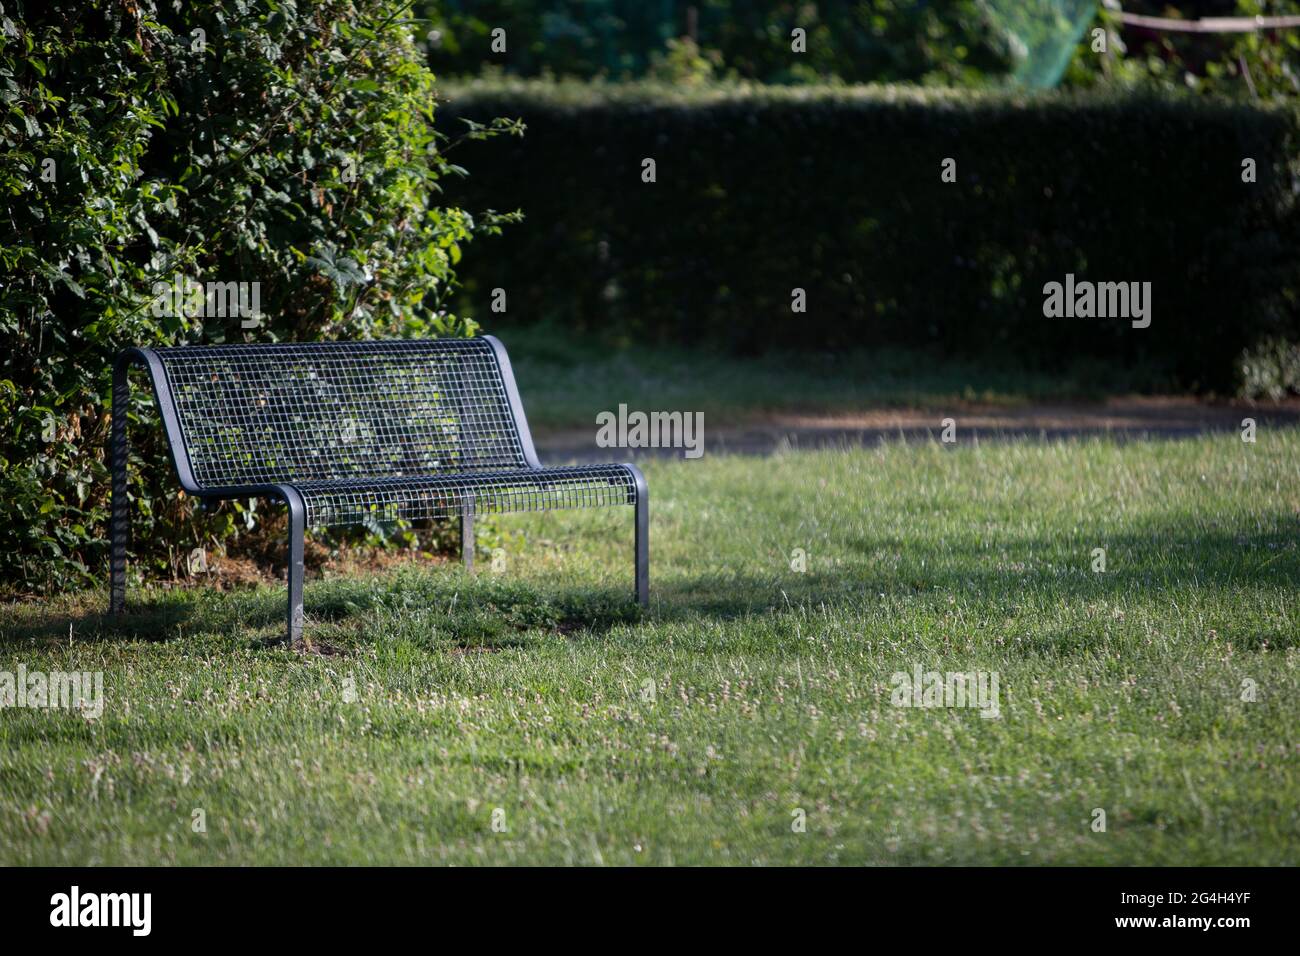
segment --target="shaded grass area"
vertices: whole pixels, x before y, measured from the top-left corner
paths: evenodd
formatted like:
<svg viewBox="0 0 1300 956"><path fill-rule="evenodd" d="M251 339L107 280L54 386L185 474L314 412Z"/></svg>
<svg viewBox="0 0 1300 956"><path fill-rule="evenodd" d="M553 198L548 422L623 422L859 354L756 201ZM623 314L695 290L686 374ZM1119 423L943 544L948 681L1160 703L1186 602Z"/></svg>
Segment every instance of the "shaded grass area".
<svg viewBox="0 0 1300 956"><path fill-rule="evenodd" d="M749 357L728 356L705 351L576 338L558 329L532 325L498 332L509 351L531 426L540 431L594 426L596 414L626 403L630 409L702 411L710 423L744 424L777 413L819 413L856 412L870 406L951 407L956 401L1008 406L1046 400L1101 400L1108 395L1157 390L1168 383L1154 370L1077 359L1064 369L1027 368L997 358L963 359L898 349L864 349L846 352L788 352Z"/></svg>
<svg viewBox="0 0 1300 956"><path fill-rule="evenodd" d="M987 443L973 447L892 444L866 450L648 463L653 525L652 608L631 607L631 508L510 517L502 575L413 567L379 576L312 581L306 592L313 652L298 654L274 645L282 627L283 591L143 593L121 627L103 621L103 594L3 607L0 670L103 670L106 700L101 718L14 708L0 712L0 863L896 863L1293 864L1300 861L1300 624L1297 609L1300 432L1264 431L1253 446L1228 435L1173 443ZM974 709L894 707L892 674L915 669L998 672L1002 717L984 720ZM1093 572L1093 549L1106 549L1106 572ZM806 552L806 572L790 567L796 547ZM1106 811L1106 832L1092 830L1096 809ZM194 810L203 810L206 833L193 832Z"/></svg>

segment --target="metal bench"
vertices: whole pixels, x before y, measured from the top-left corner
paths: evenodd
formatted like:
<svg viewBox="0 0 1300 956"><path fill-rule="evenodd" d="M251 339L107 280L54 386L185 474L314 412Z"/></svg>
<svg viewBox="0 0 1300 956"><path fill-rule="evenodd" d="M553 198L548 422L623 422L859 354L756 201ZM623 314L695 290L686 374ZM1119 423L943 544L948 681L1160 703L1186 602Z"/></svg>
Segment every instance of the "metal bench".
<svg viewBox="0 0 1300 956"><path fill-rule="evenodd" d="M297 645L303 630L303 547L306 528L405 519L460 518L464 563L473 568L474 515L622 504L635 506L635 599L648 605L648 489L642 472L631 463L544 468L538 460L506 350L494 336L467 339L131 348L120 354L114 368L111 449L112 484L110 613L125 608L126 554L130 532L127 474L128 370L133 363L146 367L180 484L188 494L210 499L274 498L286 502L289 518L288 641Z"/></svg>

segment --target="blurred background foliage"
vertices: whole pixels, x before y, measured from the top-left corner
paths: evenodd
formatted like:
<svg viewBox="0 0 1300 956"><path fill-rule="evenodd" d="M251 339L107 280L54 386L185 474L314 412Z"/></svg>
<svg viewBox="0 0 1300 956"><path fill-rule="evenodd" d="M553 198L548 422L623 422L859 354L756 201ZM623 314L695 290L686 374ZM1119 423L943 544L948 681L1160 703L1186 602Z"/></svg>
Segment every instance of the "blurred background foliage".
<svg viewBox="0 0 1300 956"><path fill-rule="evenodd" d="M992 350L1051 368L1081 355L1148 369L1150 385L1275 398L1300 390L1295 239L1298 29L1216 33L1172 31L1180 19L1300 15L1300 0L1187 0L1180 2L1065 0L816 0L754 4L707 0L636 3L619 0L446 0L427 6L426 52L448 99L447 124L500 112L533 127L524 141L470 153L477 175L455 194L524 209L527 221L484 247L462 272L461 307L499 326L540 322L617 342L684 340L746 355L770 347L919 346L962 355ZM1042 322L1034 301L1045 278L1106 271L1109 279L1130 272L1152 282L1167 324L1138 338ZM639 156L663 156L669 170L649 191L627 186ZM943 193L932 166L941 155L965 156L964 188ZM803 287L818 309L793 321L783 297L791 286ZM485 318L492 288L509 289L512 310ZM798 87L807 98L789 103L774 94L774 87ZM1162 29L1124 19L1133 15L1172 21ZM842 95L865 84L883 87L864 98ZM806 52L792 51L794 29L805 30ZM937 91L929 99L905 93L911 85ZM495 30L504 30L505 51L492 49ZM1243 182L1246 157L1255 165L1254 182Z"/></svg>
<svg viewBox="0 0 1300 956"><path fill-rule="evenodd" d="M676 82L740 80L771 84L908 83L986 87L1010 83L1029 88L1107 85L1140 86L1244 98L1296 97L1300 29L1215 34L1173 32L1120 23L1120 0L777 0L763 4L737 0L440 0L418 4L430 24L422 39L432 68L444 79L503 73L511 76L619 80L658 79ZM1124 13L1184 20L1300 14L1300 0L1126 0ZM806 30L807 52L791 57L791 30ZM491 51L491 30L506 30L506 53ZM1092 29L1108 31L1106 51L1100 56L1093 48Z"/></svg>
<svg viewBox="0 0 1300 956"><path fill-rule="evenodd" d="M423 5L433 27L426 35L430 64L441 75L467 76L494 69L522 77L550 76L587 79L739 79L776 84L902 82L951 85L982 85L998 77L1019 76L1036 85L1049 85L1062 68L1094 8L1091 0L853 0L827 0L763 3L722 0L444 0ZM504 28L508 47L505 55L491 53L491 30ZM791 34L796 27L805 31L806 53L791 57Z"/></svg>
<svg viewBox="0 0 1300 956"><path fill-rule="evenodd" d="M1144 89L1265 103L1295 104L1300 98L1300 27L1241 32L1209 33L1187 32L1121 23L1119 2L1101 3L1095 26L1107 30L1109 40L1105 54L1093 54L1088 37L1081 43L1062 80L1064 86L1103 86L1114 89ZM1300 16L1300 0L1179 0L1175 2L1128 0L1121 5L1125 13L1176 20Z"/></svg>

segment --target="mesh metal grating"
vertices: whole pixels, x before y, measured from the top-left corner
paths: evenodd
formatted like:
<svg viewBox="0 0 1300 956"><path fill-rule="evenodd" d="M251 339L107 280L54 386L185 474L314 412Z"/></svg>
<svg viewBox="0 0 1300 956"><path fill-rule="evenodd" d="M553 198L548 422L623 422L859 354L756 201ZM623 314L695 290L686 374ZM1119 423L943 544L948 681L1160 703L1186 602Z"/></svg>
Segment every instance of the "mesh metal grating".
<svg viewBox="0 0 1300 956"><path fill-rule="evenodd" d="M592 507L635 503L635 485L630 470L620 465L598 465L407 479L382 479L363 481L295 483L307 504L309 524L326 525L363 523L368 519L384 521L458 516L461 502L471 497L475 514L498 513Z"/></svg>
<svg viewBox="0 0 1300 956"><path fill-rule="evenodd" d="M156 349L166 372L194 476L201 486L211 487L371 477L391 477L524 467L525 462L499 369L490 344L481 340L405 341L274 345L189 346Z"/></svg>
<svg viewBox="0 0 1300 956"><path fill-rule="evenodd" d="M171 393L191 470L203 489L290 483L304 495L310 525L332 525L377 520L432 518L459 514L459 503L472 494L477 514L635 503L635 483L630 470L619 465L540 469L528 467L496 354L488 341L470 339L255 345L189 346L156 349Z"/></svg>

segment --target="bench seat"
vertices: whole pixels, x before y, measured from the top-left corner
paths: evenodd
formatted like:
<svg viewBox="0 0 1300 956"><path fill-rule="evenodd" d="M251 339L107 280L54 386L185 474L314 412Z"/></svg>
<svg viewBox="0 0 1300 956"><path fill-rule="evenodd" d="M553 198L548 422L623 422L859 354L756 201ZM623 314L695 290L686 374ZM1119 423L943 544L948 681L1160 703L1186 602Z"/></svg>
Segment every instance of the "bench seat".
<svg viewBox="0 0 1300 956"><path fill-rule="evenodd" d="M303 496L309 527L361 524L371 519L386 521L460 517L465 502L472 502L474 514L522 512L636 504L636 479L631 467L622 464L556 467L435 476L298 482L289 483Z"/></svg>

